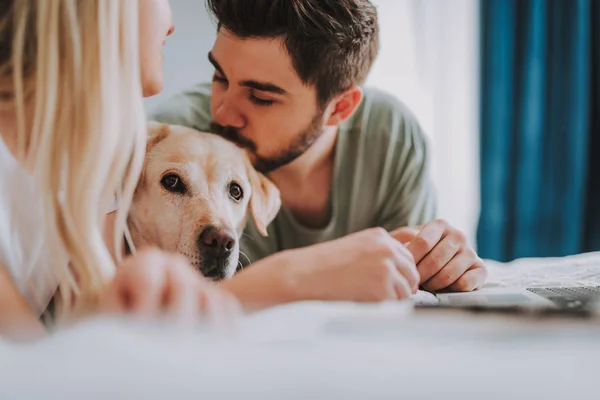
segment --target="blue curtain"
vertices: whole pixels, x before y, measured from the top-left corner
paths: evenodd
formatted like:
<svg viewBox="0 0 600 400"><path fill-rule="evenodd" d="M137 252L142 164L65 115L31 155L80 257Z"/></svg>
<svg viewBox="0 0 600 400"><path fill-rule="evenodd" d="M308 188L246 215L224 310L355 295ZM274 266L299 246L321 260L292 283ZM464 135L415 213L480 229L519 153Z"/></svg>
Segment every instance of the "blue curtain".
<svg viewBox="0 0 600 400"><path fill-rule="evenodd" d="M478 251L482 257L503 261L522 257L561 256L600 249L600 128L599 63L600 41L600 0L482 0L481 5L481 83L480 87L481 213L477 235Z"/></svg>

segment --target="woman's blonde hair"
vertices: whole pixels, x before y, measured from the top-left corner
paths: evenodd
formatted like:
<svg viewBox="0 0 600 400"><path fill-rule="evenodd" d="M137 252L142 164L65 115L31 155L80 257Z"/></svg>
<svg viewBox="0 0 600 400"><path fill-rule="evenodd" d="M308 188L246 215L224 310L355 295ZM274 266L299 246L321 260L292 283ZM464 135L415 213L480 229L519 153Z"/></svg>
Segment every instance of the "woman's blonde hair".
<svg viewBox="0 0 600 400"><path fill-rule="evenodd" d="M120 243L126 230L126 217L142 166L146 135L139 62L138 0L2 0L0 6L0 107L15 109L18 123L18 146L21 156L33 167L43 196L45 223L52 252L52 266L57 277L65 311L72 310L71 305L87 304L115 274L115 264L103 239L103 226L109 204L115 197L118 210L115 234L116 249L122 249Z"/></svg>

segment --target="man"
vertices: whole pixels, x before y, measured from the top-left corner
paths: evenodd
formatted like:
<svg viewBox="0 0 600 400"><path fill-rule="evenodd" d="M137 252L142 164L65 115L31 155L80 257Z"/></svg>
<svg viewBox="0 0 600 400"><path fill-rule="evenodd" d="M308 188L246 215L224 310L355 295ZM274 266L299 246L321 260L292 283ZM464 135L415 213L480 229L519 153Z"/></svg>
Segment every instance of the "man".
<svg viewBox="0 0 600 400"><path fill-rule="evenodd" d="M300 248L334 240L374 227L382 227L411 252L410 256L397 264L404 266L403 275L409 281L406 263L416 263L419 283L424 289L434 291L444 289L467 291L479 287L486 279L486 269L463 235L443 221L435 220L435 197L428 173L429 156L425 137L413 114L400 102L386 93L361 87L378 52L378 26L376 8L366 0L208 0L209 8L219 22L217 38L208 56L215 69L212 85L200 84L173 98L153 112L150 119L212 131L248 149L256 167L270 178L280 190L283 207L269 229L268 238L262 238L251 223L246 232L250 238L242 243L242 250L253 263L281 251ZM359 253L370 251L366 237L363 243L355 240L336 242L334 255L323 251L323 256L340 257L352 253L362 269L369 268L369 259L363 259ZM348 293L339 299L355 299Z"/></svg>

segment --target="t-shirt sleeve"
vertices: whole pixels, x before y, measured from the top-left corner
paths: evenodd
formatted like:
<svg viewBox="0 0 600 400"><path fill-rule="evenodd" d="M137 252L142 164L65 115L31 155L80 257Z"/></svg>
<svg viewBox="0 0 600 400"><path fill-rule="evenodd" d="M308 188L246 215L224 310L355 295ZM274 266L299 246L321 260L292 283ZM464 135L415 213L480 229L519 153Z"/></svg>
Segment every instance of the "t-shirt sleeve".
<svg viewBox="0 0 600 400"><path fill-rule="evenodd" d="M147 119L153 121L174 125L179 125L194 129L201 131L209 131L211 120L210 103L211 89L210 84L201 83L171 97L148 112Z"/></svg>
<svg viewBox="0 0 600 400"><path fill-rule="evenodd" d="M428 141L415 117L411 114L403 116L400 123L394 124L392 128L400 131L392 133L390 142L385 161L390 165L384 172L381 183L385 189L382 206L378 215L377 224L389 231L400 227L421 225L432 220L436 217L436 197L434 187L430 175L430 157Z"/></svg>

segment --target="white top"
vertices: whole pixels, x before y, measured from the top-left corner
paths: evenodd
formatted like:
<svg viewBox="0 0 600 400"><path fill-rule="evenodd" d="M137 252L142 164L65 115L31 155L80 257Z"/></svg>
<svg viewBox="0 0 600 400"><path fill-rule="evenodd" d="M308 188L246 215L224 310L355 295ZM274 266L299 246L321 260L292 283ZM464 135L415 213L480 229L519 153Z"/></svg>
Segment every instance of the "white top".
<svg viewBox="0 0 600 400"><path fill-rule="evenodd" d="M0 262L8 270L19 290L37 316L42 314L58 286L58 280L53 276L49 261L49 254L45 236L43 212L43 206L33 176L21 166L0 137Z"/></svg>
<svg viewBox="0 0 600 400"><path fill-rule="evenodd" d="M0 264L7 268L20 292L36 315L40 316L45 310L58 286L58 280L53 274L50 262L50 252L45 233L43 213L43 205L33 176L19 164L0 136ZM115 210L112 203L109 212Z"/></svg>

